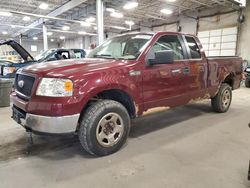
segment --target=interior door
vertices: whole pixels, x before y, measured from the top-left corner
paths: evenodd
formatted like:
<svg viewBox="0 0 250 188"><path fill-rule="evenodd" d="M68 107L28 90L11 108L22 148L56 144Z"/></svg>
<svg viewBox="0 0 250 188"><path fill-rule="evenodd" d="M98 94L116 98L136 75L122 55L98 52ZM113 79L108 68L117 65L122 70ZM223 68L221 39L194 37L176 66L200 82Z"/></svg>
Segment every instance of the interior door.
<svg viewBox="0 0 250 188"><path fill-rule="evenodd" d="M178 100L185 90L187 86L183 82L184 78L185 80L184 68L188 60L186 59L187 54L184 49L183 44L180 37L176 35L162 35L157 41L151 48L146 56L145 61L155 58L155 52L165 50L172 50L174 53L174 61L170 64L163 64L148 66L147 67L145 62L145 68L143 72L143 84L144 106L144 110L155 107L166 106L170 107L179 105L183 101Z"/></svg>

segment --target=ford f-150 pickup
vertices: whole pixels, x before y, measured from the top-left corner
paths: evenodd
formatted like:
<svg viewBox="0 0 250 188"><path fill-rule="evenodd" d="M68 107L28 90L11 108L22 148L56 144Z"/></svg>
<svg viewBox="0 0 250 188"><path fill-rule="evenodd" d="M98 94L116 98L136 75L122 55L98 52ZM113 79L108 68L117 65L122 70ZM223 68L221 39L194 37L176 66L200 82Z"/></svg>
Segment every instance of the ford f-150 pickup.
<svg viewBox="0 0 250 188"><path fill-rule="evenodd" d="M232 98L232 90L239 88L242 75L242 59L238 57L206 57L201 44L195 36L178 33L166 32L156 33L134 33L121 35L108 40L91 52L86 59L78 60L64 60L64 64L57 61L28 66L18 71L15 80L15 88L11 96L13 103L13 111L12 118L27 130L36 133L56 134L71 133L77 133L82 146L88 153L98 156L108 155L119 150L126 141L130 130L130 120L137 117L161 110L187 104L196 100L211 99L212 108L216 112L223 113L228 111Z"/></svg>

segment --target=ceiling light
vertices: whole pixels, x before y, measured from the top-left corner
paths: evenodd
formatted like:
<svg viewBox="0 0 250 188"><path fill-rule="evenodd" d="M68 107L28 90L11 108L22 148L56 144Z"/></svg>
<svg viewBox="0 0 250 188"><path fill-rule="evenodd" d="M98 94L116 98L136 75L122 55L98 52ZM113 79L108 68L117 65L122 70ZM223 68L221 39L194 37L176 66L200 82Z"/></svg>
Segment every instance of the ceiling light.
<svg viewBox="0 0 250 188"><path fill-rule="evenodd" d="M60 39L63 40L65 39L65 36L60 36Z"/></svg>
<svg viewBox="0 0 250 188"><path fill-rule="evenodd" d="M138 2L130 2L126 4L122 7L127 10L136 8L137 6L138 8Z"/></svg>
<svg viewBox="0 0 250 188"><path fill-rule="evenodd" d="M86 27L90 27L92 25L90 23L86 22L81 22L81 26Z"/></svg>
<svg viewBox="0 0 250 188"><path fill-rule="evenodd" d="M70 29L70 27L68 26L63 26L62 29L63 30L65 31Z"/></svg>
<svg viewBox="0 0 250 188"><path fill-rule="evenodd" d="M0 16L7 16L8 17L13 16L13 14L9 12L6 12L0 11Z"/></svg>
<svg viewBox="0 0 250 188"><path fill-rule="evenodd" d="M129 30L127 28L119 26L109 26L112 28L122 30Z"/></svg>
<svg viewBox="0 0 250 188"><path fill-rule="evenodd" d="M162 9L160 12L164 14L165 14L169 15L173 13L173 11L169 9Z"/></svg>
<svg viewBox="0 0 250 188"><path fill-rule="evenodd" d="M48 4L46 3L41 3L39 6L39 8L44 10L48 8Z"/></svg>
<svg viewBox="0 0 250 188"><path fill-rule="evenodd" d="M86 32L84 31L79 31L78 34L81 35L86 35Z"/></svg>
<svg viewBox="0 0 250 188"><path fill-rule="evenodd" d="M113 12L109 15L116 18L122 18L123 16L123 14L119 12Z"/></svg>
<svg viewBox="0 0 250 188"><path fill-rule="evenodd" d="M54 39L50 39L51 42L54 42Z"/></svg>
<svg viewBox="0 0 250 188"><path fill-rule="evenodd" d="M95 25L94 30L97 30L97 27Z"/></svg>
<svg viewBox="0 0 250 188"><path fill-rule="evenodd" d="M38 37L33 37L33 40L38 40Z"/></svg>
<svg viewBox="0 0 250 188"><path fill-rule="evenodd" d="M7 35L9 33L7 31L3 31L2 33L3 35Z"/></svg>
<svg viewBox="0 0 250 188"><path fill-rule="evenodd" d="M115 12L115 9L111 8L106 8L106 11L111 12Z"/></svg>
<svg viewBox="0 0 250 188"><path fill-rule="evenodd" d="M95 22L96 18L94 17L90 17L86 19L86 22L90 23L91 22Z"/></svg>
<svg viewBox="0 0 250 188"><path fill-rule="evenodd" d="M28 16L24 16L23 19L23 21L27 21L25 22L30 21L31 18Z"/></svg>
<svg viewBox="0 0 250 188"><path fill-rule="evenodd" d="M53 32L47 32L48 37L49 36L53 35Z"/></svg>
<svg viewBox="0 0 250 188"><path fill-rule="evenodd" d="M175 2L177 0L166 0L169 2Z"/></svg>
<svg viewBox="0 0 250 188"><path fill-rule="evenodd" d="M125 24L130 25L131 25L131 26L135 24L133 21L125 21Z"/></svg>

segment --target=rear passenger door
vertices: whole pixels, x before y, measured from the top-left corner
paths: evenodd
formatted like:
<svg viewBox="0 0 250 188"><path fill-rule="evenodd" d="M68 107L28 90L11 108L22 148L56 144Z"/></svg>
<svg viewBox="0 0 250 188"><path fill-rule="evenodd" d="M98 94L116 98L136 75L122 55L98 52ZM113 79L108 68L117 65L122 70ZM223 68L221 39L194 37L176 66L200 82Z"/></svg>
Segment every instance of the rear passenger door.
<svg viewBox="0 0 250 188"><path fill-rule="evenodd" d="M202 97L203 93L205 96L207 85L207 76L208 72L207 61L204 52L201 52L202 47L198 40L197 39L191 36L183 36L183 39L187 47L187 51L189 56L189 59L186 63L184 68L184 72L187 76L186 83L188 87L188 91L187 93L190 97L192 99L199 98L197 97Z"/></svg>

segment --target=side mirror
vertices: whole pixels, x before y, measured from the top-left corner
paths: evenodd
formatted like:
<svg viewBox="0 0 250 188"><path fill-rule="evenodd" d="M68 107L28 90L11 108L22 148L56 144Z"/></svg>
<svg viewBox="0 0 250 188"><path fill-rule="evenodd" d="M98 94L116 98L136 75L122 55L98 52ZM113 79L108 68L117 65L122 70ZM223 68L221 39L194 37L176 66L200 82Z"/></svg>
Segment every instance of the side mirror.
<svg viewBox="0 0 250 188"><path fill-rule="evenodd" d="M174 62L174 52L171 50L163 50L165 51L161 51L155 52L155 58L153 59L148 59L148 60L147 64L149 65L164 64L170 64Z"/></svg>

